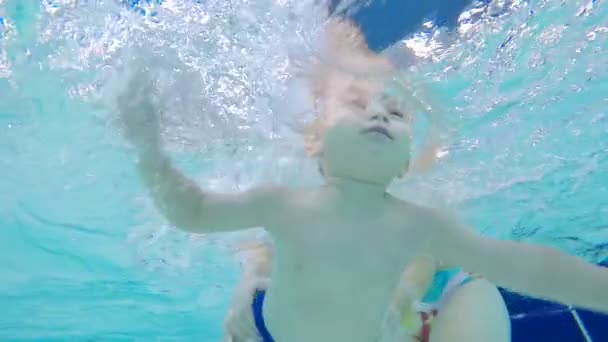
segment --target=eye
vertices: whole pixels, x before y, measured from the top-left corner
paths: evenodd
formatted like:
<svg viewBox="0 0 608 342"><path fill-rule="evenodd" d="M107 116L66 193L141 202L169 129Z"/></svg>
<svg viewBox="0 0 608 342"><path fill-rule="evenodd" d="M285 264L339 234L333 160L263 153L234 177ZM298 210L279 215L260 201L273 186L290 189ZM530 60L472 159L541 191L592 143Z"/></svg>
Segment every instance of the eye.
<svg viewBox="0 0 608 342"><path fill-rule="evenodd" d="M359 98L355 98L350 101L350 104L357 108L361 109L365 109L367 108L367 104L364 100Z"/></svg>
<svg viewBox="0 0 608 342"><path fill-rule="evenodd" d="M394 116L399 118L403 118L404 116L401 112L393 110L388 113L392 116Z"/></svg>

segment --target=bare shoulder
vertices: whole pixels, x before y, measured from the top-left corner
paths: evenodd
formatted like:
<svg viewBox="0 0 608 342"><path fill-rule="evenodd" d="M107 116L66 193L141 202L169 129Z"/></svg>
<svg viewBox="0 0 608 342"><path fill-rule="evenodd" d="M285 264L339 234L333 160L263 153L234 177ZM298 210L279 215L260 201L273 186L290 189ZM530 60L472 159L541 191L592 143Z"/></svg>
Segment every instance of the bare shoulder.
<svg viewBox="0 0 608 342"><path fill-rule="evenodd" d="M421 205L389 195L388 194L387 198L390 205L396 209L403 215L407 218L411 218L415 217L421 220L432 221L440 219L441 215L439 211L430 207Z"/></svg>
<svg viewBox="0 0 608 342"><path fill-rule="evenodd" d="M258 192L263 193L267 200L268 204L265 211L267 213L266 228L271 231L276 239L293 238L295 232L307 227L314 225L319 216L319 198L318 189L312 188L304 188L281 186L267 184L259 187Z"/></svg>
<svg viewBox="0 0 608 342"><path fill-rule="evenodd" d="M389 204L397 210L399 218L405 225L412 226L411 228L422 231L425 235L430 237L438 232L445 227L449 219L447 214L437 209L417 204L391 196L389 198Z"/></svg>
<svg viewBox="0 0 608 342"><path fill-rule="evenodd" d="M308 203L313 202L319 198L320 194L319 187L290 187L274 185L269 185L269 190L275 193L276 198L281 200L283 206L288 207L290 206L295 207L300 207Z"/></svg>
<svg viewBox="0 0 608 342"><path fill-rule="evenodd" d="M271 183L265 183L253 188L249 192L249 196L252 196L256 200L263 203L275 214L280 212L286 214L303 206L303 203L309 202L315 192L311 189L304 188L304 189L288 187Z"/></svg>

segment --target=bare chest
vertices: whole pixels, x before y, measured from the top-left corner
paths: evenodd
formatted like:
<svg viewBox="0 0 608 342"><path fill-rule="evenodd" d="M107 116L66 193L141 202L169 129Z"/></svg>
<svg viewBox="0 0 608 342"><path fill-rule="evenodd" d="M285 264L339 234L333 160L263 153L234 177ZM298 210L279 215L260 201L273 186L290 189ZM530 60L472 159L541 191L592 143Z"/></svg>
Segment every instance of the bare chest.
<svg viewBox="0 0 608 342"><path fill-rule="evenodd" d="M317 206L313 203L295 210L285 218L286 234L280 237L278 243L281 247L281 265L284 271L299 273L306 277L308 273L318 276L325 273L340 274L345 281L365 281L371 279L396 279L403 267L416 252L415 244L409 245L416 238L404 239L409 224L403 221L400 215L389 208L377 210L355 206L333 207ZM413 236L416 229L411 229Z"/></svg>

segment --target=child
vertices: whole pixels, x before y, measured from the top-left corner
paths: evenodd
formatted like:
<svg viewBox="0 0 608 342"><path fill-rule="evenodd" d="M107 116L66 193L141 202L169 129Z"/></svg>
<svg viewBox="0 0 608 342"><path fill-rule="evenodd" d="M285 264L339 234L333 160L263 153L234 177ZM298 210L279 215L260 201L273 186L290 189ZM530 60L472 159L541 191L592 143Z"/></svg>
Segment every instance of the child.
<svg viewBox="0 0 608 342"><path fill-rule="evenodd" d="M336 20L329 26L323 58L339 67L333 68L318 66L314 87L319 106L319 119L307 138L310 154L317 159L325 179L325 185L311 188L291 188L273 185L261 185L240 193L226 194L204 191L174 167L161 148L158 123L158 111L150 100L150 84L144 73L136 74L125 93L118 99L119 113L125 126L125 136L135 147L139 156L138 171L159 211L176 227L194 233L225 232L263 226L274 238L272 282L264 295L256 297L258 325L268 340L296 342L374 341L378 337L386 306L391 299L404 266L423 255L480 274L493 283L521 292L594 310L608 311L608 296L604 295L608 284L608 271L553 249L529 244L495 240L483 237L442 213L395 198L386 192L388 184L408 169L412 137L412 104L394 91L390 78L392 68L389 62L370 51L361 35L351 23ZM436 319L459 319L455 315L443 314ZM446 336L432 337L432 341L447 341Z"/></svg>

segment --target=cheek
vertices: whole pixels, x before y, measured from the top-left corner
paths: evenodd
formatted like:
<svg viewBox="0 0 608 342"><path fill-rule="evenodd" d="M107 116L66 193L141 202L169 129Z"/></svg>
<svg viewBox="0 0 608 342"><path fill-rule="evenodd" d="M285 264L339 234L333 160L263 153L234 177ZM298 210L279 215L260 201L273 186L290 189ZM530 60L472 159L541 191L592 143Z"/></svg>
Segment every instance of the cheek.
<svg viewBox="0 0 608 342"><path fill-rule="evenodd" d="M411 152L412 142L411 136L408 132L404 130L397 135L398 137L396 141L395 148L400 155L403 154L408 154L408 156Z"/></svg>
<svg viewBox="0 0 608 342"><path fill-rule="evenodd" d="M342 121L340 123L332 127L327 133L324 138L323 145L323 149L327 151L332 150L330 151L341 153L351 154L365 146L368 142L358 133L359 129L355 122L349 121L348 122Z"/></svg>
<svg viewBox="0 0 608 342"><path fill-rule="evenodd" d="M408 138L412 136L412 126L404 121L402 120L398 120L400 121L395 122L393 126L393 128L396 134L400 136L404 136L408 137Z"/></svg>

